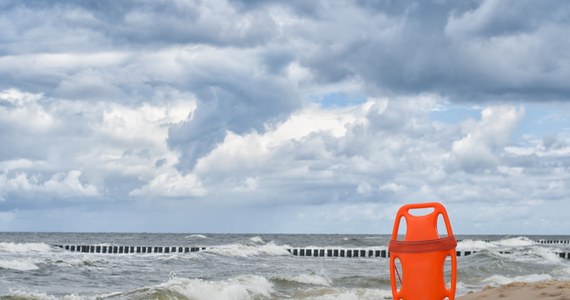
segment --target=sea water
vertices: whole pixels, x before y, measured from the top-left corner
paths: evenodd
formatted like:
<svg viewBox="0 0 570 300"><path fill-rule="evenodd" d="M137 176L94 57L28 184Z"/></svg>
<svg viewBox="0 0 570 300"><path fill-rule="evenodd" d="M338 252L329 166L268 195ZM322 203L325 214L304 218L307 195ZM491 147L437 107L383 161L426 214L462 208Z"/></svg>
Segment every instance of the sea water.
<svg viewBox="0 0 570 300"><path fill-rule="evenodd" d="M379 235L193 234L112 233L0 233L0 299L391 299L388 258L299 257L289 254L289 248L386 249L390 236ZM540 239L555 240L570 240L570 236L459 236L458 250L478 251L474 254L458 258L457 295L485 287L519 281L531 282L552 279L570 280L570 260L561 258L557 252L570 252L569 244L546 245L533 242ZM203 251L190 253L132 254L97 254L72 252L53 246L63 244L86 245L155 246L175 246L208 247Z"/></svg>

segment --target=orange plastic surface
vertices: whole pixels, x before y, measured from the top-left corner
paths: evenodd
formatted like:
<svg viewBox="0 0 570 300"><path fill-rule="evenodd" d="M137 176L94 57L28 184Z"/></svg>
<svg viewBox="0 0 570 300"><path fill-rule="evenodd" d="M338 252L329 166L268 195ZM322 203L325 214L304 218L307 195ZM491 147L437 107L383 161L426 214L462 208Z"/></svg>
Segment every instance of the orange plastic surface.
<svg viewBox="0 0 570 300"><path fill-rule="evenodd" d="M430 300L455 299L457 270L456 245L448 215L443 205L439 203L433 202L429 203L410 204L402 206L397 213L394 225L389 248L390 252L390 274L393 300ZM451 273L450 286L446 287L444 272L446 257L451 257ZM439 214L443 217L448 235L447 237L441 237L438 232L437 225ZM406 233L403 241L397 241L401 217L406 220ZM418 216L410 214L411 209L434 208L433 212L426 215ZM399 260L401 267L400 271L396 271L396 260Z"/></svg>

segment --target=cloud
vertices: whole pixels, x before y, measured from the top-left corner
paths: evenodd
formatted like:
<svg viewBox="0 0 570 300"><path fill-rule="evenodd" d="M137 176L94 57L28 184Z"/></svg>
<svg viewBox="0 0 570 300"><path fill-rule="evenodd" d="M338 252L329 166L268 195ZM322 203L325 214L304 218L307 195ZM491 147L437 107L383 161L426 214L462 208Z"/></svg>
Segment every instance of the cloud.
<svg viewBox="0 0 570 300"><path fill-rule="evenodd" d="M334 218L341 223L353 218L359 219L370 210L371 215L379 207L406 201L444 201L458 207L467 207L474 203L491 203L500 199L505 206L529 202L542 206L551 201L559 201L561 192L567 184L563 178L558 184L547 184L544 180L547 162L529 165L523 162L540 151L538 147L515 155L513 134L525 116L524 108L508 105L491 105L480 108L480 117L457 124L444 124L432 119L429 111L437 109L443 100L435 97L425 96L405 99L373 99L350 109L306 108L293 115L289 120L261 133L249 133L244 135L228 134L222 143L197 164L195 173L202 178L216 178L217 181L205 180L213 198L230 206L238 201L244 205L266 203L268 197L272 206L300 205L310 210L309 206L324 207L332 205L337 209L346 206L342 214L317 215L325 224ZM225 194L223 186L235 186L235 182L244 182L249 178L255 178L255 192L245 195ZM460 219L483 218L472 211L467 210L457 213ZM326 123L333 110L338 123ZM303 125L303 120L315 121L313 126ZM303 130L295 130L292 124L298 125ZM470 226L461 222L462 229ZM489 216L485 222L493 222Z"/></svg>
<svg viewBox="0 0 570 300"><path fill-rule="evenodd" d="M383 2L377 5L349 6L345 10L335 9L331 12L324 8L319 12L324 20L307 17L302 20L309 28L304 47L312 51L306 51L299 56L303 66L309 68L322 80L330 82L359 77L369 88L386 92L414 94L414 93L431 92L449 96L452 101L479 101L498 98L509 99L543 100L550 99L564 100L568 91L563 82L569 71L568 55L564 54L569 45L557 37L566 35L568 30L567 22L563 15L569 11L568 3L558 2L541 3L537 7L534 2L523 1L505 2L489 0L479 2L472 7L462 4L439 2L424 2L403 4ZM551 18L549 12L559 10L558 17ZM324 33L334 33L334 40L329 40ZM532 15L529 22L527 15ZM332 5L328 8L338 8Z"/></svg>
<svg viewBox="0 0 570 300"><path fill-rule="evenodd" d="M163 173L155 177L146 185L139 189L135 189L129 193L129 196L134 196L155 197L159 198L166 197L188 197L203 196L207 195L207 191L202 185L198 178L194 174L182 175L176 171L172 170L171 171Z"/></svg>
<svg viewBox="0 0 570 300"><path fill-rule="evenodd" d="M125 97L119 89L110 82L101 74L92 70L86 70L73 75L73 76L60 82L54 91L55 96L65 99L74 99L99 100L108 100Z"/></svg>
<svg viewBox="0 0 570 300"><path fill-rule="evenodd" d="M497 214L509 214L507 207L517 205L534 208L515 212L504 222L536 212L545 215L551 202L563 203L568 177L570 136L565 125L570 67L567 17L570 7L566 1L503 1L489 0L466 2L438 1L238 1L217 0L205 2L117 1L110 3L54 1L1 1L0 8L0 186L4 200L0 207L14 227L26 228L26 222L42 215L30 210L50 209L50 222L64 216L95 216L97 211L118 211L128 205L131 219L174 213L160 203L166 201L185 212L200 207L211 219L224 221L236 210L243 216L266 214L258 219L301 231L303 223L328 232L333 228L367 230L373 225L387 224L388 212L403 202L441 200L451 204L467 229L469 220L491 230L493 220L485 217L485 209L473 210L470 205L503 204ZM79 198L83 210L59 198ZM247 228L256 228L252 218ZM39 202L43 195L51 201ZM153 214L143 212L153 206Z"/></svg>
<svg viewBox="0 0 570 300"><path fill-rule="evenodd" d="M105 6L80 2L72 4L56 1L49 5L16 2L6 5L0 21L3 25L3 54L0 58L0 78L4 88L16 87L51 97L85 101L112 101L135 105L148 101L155 89L164 86L195 95L198 105L191 118L169 129L168 146L182 154L178 167L183 171L189 171L222 141L228 131L242 134L251 131L263 132L265 124L284 120L316 92L326 89L344 89L349 82L373 94L404 94L433 93L448 96L449 101L459 101L505 98L526 100L561 99L568 92L565 84L570 68L564 38L568 27L563 16L568 7L565 2L557 2L557 15L551 19L552 3L533 5L526 1L504 3L491 0L469 5L440 2L402 3L358 1L315 2L311 4L277 1L258 3L219 0L202 3L179 2L173 3L153 2L137 3L126 1ZM530 13L532 22L527 22L526 13Z"/></svg>
<svg viewBox="0 0 570 300"><path fill-rule="evenodd" d="M168 127L185 120L195 108L196 102L192 95L173 91L169 89L158 89L153 96L157 101L167 101L161 105L146 103L133 107L105 101L95 105L81 101L55 100L39 94L24 93L17 90L8 90L0 93L0 99L10 104L0 107L4 133L0 137L11 147L3 147L1 152L0 169L2 180L0 187L7 200L9 195L30 200L43 193L50 197L69 197L96 196L105 198L125 195L178 162L178 156L168 148L166 141L168 134Z"/></svg>
<svg viewBox="0 0 570 300"><path fill-rule="evenodd" d="M96 187L89 184L85 184L80 181L81 171L77 170L72 170L66 173L57 173L47 180L42 180L36 176L30 176L24 173L19 173L12 177L5 174L0 175L0 196L5 199L10 196L17 195L17 197L28 194L36 195L40 194L46 196L65 198L76 197L88 197L97 196L98 192Z"/></svg>
<svg viewBox="0 0 570 300"><path fill-rule="evenodd" d="M260 65L259 61L251 61L250 52L241 50L229 51L238 60L228 59L228 53L210 49L190 49L179 58L189 63L190 69L195 68L196 72L185 71L191 83L197 84L195 90L199 102L196 110L186 122L170 128L168 141L169 146L181 152L183 158L180 168L189 169L193 168L198 159L213 150L216 144L222 141L227 131L242 133L253 130L262 131L266 123L281 120L300 106L301 100L297 94L295 86L278 75L269 73L262 69L258 70L252 69L251 65ZM199 59L201 63L194 63L194 59Z"/></svg>
<svg viewBox="0 0 570 300"><path fill-rule="evenodd" d="M500 107L486 107L481 113L481 120L478 124L471 125L464 137L453 142L452 151L458 164L466 170L481 169L485 169L490 166L496 167L498 157L497 152L502 152L504 147L509 144L509 140L517 125L524 115L524 110L506 106Z"/></svg>

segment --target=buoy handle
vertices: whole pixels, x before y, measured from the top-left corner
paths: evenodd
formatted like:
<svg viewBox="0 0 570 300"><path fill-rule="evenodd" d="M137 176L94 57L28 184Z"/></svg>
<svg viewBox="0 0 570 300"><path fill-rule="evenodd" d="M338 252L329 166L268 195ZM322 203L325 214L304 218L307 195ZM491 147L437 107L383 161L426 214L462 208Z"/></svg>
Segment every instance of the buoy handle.
<svg viewBox="0 0 570 300"><path fill-rule="evenodd" d="M391 239L393 240L397 240L398 233L401 220L403 216L407 221L414 218L419 218L411 214L410 210L416 209L420 209L433 208L433 211L422 218L427 216L432 217L435 215L436 228L437 226L437 216L441 214L443 217L447 232L448 236L453 236L453 233L449 217L445 208L441 203L435 202L428 202L424 203L416 203L403 205L398 211L396 216Z"/></svg>

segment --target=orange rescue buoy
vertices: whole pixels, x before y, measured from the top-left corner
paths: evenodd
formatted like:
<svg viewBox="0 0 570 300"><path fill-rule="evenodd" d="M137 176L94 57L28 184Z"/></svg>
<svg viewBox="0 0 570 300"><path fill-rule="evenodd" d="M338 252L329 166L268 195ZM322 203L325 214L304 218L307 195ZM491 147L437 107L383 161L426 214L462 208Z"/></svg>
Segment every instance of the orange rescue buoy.
<svg viewBox="0 0 570 300"><path fill-rule="evenodd" d="M397 213L389 246L390 256L390 275L393 300L440 300L445 299L454 300L456 288L457 267L456 248L457 243L452 231L448 215L443 205L439 203L434 202L430 203L409 204L402 206ZM451 258L451 275L449 286L446 286L444 270L445 264L447 258ZM441 214L443 218L448 236L440 237L437 228L438 218ZM398 232L401 218L405 218L406 230L404 240L398 240ZM433 208L433 212L423 216L412 215L409 210ZM400 261L401 271L396 270L396 260Z"/></svg>

